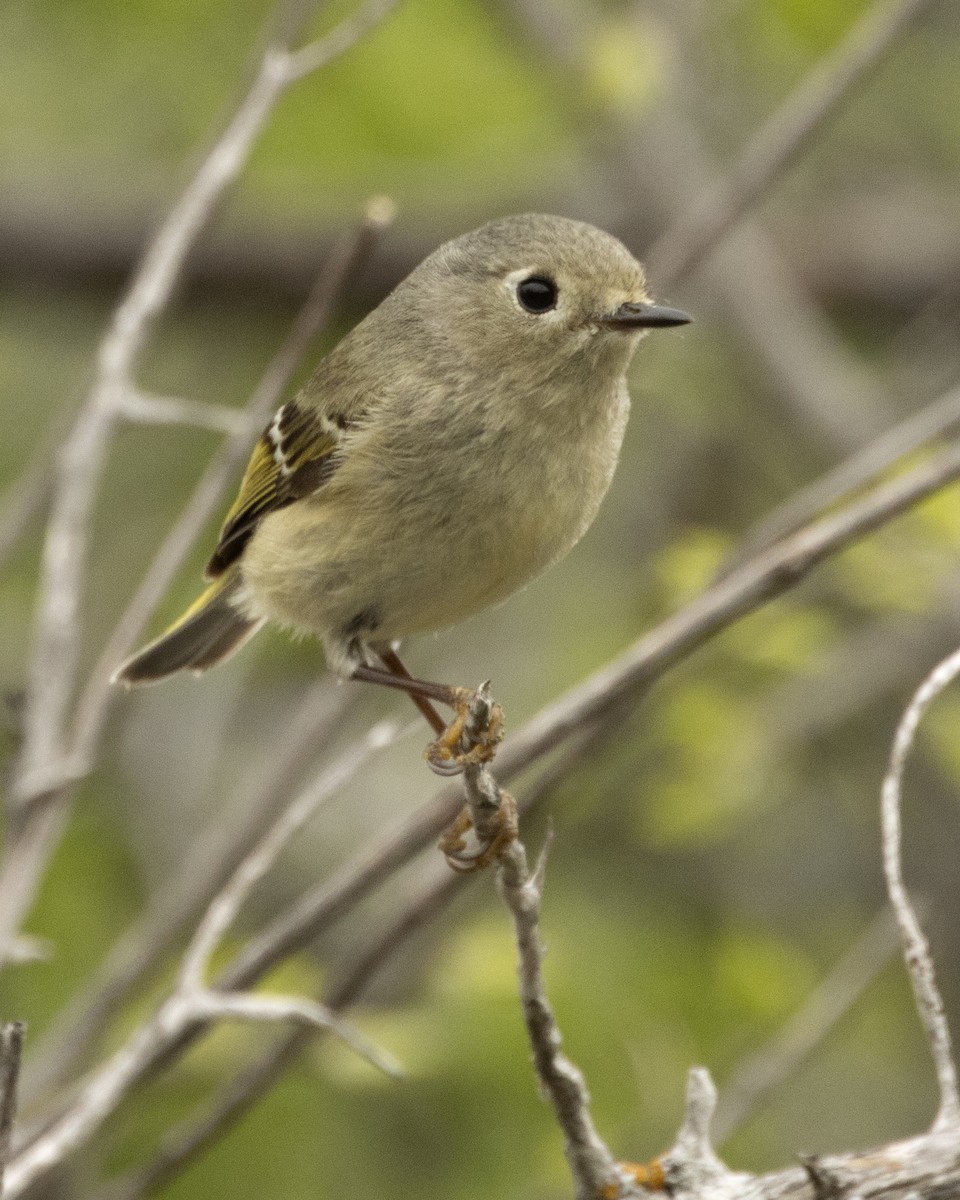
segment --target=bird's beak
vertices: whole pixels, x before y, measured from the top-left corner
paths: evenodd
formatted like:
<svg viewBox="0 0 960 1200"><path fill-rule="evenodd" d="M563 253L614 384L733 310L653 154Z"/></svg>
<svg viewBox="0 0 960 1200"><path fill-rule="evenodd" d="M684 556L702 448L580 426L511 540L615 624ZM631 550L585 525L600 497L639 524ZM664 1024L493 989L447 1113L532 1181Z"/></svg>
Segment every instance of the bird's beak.
<svg viewBox="0 0 960 1200"><path fill-rule="evenodd" d="M614 312L601 318L600 323L609 328L626 331L642 328L663 328L683 325L691 322L692 318L681 310L644 302L625 302Z"/></svg>

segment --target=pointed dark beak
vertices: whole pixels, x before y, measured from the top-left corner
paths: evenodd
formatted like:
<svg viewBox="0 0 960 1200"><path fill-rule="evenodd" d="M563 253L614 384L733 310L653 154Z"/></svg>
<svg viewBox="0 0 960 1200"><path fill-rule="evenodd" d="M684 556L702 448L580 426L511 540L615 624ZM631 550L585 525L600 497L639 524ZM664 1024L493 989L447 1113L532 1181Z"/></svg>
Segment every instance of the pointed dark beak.
<svg viewBox="0 0 960 1200"><path fill-rule="evenodd" d="M609 328L629 331L640 328L665 328L683 325L691 322L692 318L686 313L680 310L644 302L625 302L613 313L602 318L600 323Z"/></svg>

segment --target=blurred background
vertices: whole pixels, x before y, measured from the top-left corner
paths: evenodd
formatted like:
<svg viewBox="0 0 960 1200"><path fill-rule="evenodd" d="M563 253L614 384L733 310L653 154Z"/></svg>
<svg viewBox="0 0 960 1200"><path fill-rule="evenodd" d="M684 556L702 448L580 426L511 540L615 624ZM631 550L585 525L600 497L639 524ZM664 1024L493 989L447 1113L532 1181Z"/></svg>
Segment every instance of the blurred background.
<svg viewBox="0 0 960 1200"><path fill-rule="evenodd" d="M544 909L548 983L570 1054L588 1077L600 1130L622 1158L646 1158L668 1146L679 1122L687 1067L707 1064L720 1085L784 1026L883 908L877 795L898 713L929 668L960 641L960 506L950 489L852 549L670 671L607 744L554 790L525 828L536 848L549 813L556 832ZM634 408L618 476L594 529L568 559L501 608L406 649L414 673L466 684L490 677L512 728L706 587L761 518L808 482L957 384L960 367L960 7L931 2L761 202L710 255L682 275L653 249L652 294L695 314L696 325L647 340L632 367ZM347 55L287 93L198 253L139 375L144 390L241 409L340 232L353 226L371 194L388 194L399 209L308 359L322 353L437 243L503 213L536 209L579 217L617 233L642 259L685 208L727 170L751 135L870 9L858 0L408 0ZM272 6L261 0L7 0L0 11L0 471L9 486L61 436L90 382L95 347L145 239L236 102L266 40ZM162 1190L171 1197L272 1195L293 1200L321 1195L558 1197L570 1193L558 1129L536 1093L516 995L512 932L486 876L388 963L352 1014L361 1028L401 1057L408 1077L397 1085L319 1040L242 1121ZM409 717L401 698L325 683L321 649L269 630L216 673L116 699L98 768L85 781L27 926L50 956L7 968L0 983L2 1017L27 1019L29 1051L55 1058L67 999L84 995L112 944L164 890L207 829L229 830L282 746L305 699L331 717L294 767L288 789L381 716ZM935 1083L899 959L882 949L850 995L852 1006L788 1078L764 1096L720 1149L734 1168L773 1169L802 1151L851 1149L920 1130L934 1113ZM222 434L208 430L130 425L116 435L97 512L82 652L88 669ZM960 921L956 920L960 698L948 693L923 726L905 811L907 879L922 896L949 1012L960 1019ZM226 952L436 788L421 758L425 726L382 754L312 822L246 908ZM151 1160L163 1134L269 1044L269 1029L222 1029L131 1100L48 1195L111 1196L106 1182ZM17 752L17 697L24 685L43 525L38 515L15 546L0 575L0 684L8 698L3 735L7 763ZM311 993L336 976L353 949L437 863L426 855L273 975L270 986ZM142 1017L169 980L177 942L85 1048L90 1062ZM194 595L216 522L154 617L156 631Z"/></svg>

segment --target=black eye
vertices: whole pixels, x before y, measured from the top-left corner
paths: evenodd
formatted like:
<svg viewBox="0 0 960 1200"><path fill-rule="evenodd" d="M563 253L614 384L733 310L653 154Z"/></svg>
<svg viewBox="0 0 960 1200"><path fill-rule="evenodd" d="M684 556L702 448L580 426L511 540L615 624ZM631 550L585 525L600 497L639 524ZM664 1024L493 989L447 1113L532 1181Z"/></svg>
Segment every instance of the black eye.
<svg viewBox="0 0 960 1200"><path fill-rule="evenodd" d="M531 276L520 282L517 287L517 297L523 308L532 313L539 314L552 310L556 304L558 294L556 284L549 278L542 276Z"/></svg>

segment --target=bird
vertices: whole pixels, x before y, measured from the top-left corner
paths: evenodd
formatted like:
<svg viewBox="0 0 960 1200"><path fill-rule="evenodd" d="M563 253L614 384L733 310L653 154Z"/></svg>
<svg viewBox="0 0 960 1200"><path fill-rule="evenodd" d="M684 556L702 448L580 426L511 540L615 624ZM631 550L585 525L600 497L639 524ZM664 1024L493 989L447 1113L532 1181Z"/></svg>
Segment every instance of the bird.
<svg viewBox="0 0 960 1200"><path fill-rule="evenodd" d="M571 550L594 520L617 465L630 405L625 376L639 340L649 330L683 325L692 320L686 313L651 301L643 267L620 240L586 223L559 216L529 213L495 219L438 247L321 360L304 387L278 410L258 440L205 571L208 587L176 622L118 667L113 680L128 687L153 682L183 670L200 674L237 651L267 621L321 639L328 665L341 678L385 684L408 692L441 738L431 762L443 774L463 769L454 734L431 702L451 705L462 724L469 690L410 677L396 651L402 639L447 627L507 598Z"/></svg>

